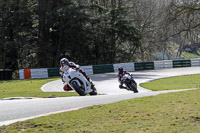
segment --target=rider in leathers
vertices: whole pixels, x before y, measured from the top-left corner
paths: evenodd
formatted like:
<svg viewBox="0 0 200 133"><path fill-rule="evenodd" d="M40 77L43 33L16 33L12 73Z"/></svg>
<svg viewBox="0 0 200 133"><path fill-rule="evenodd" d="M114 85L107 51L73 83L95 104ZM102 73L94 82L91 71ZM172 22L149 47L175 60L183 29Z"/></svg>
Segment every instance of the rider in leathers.
<svg viewBox="0 0 200 133"><path fill-rule="evenodd" d="M63 79L63 74L67 72L69 68L71 68L78 69L80 73L82 73L86 78L89 82L93 82L92 81L80 67L80 66L76 64L73 62L69 62L69 60L65 58L62 58L60 61L60 66L61 64L60 70L60 74L63 82L65 82ZM71 90L68 85L67 86L67 90Z"/></svg>
<svg viewBox="0 0 200 133"><path fill-rule="evenodd" d="M125 88L127 88L123 86L124 82L122 79L122 77L126 74L130 74L128 72L123 69L123 67L119 67L118 70L118 80L120 84L119 87L120 89Z"/></svg>

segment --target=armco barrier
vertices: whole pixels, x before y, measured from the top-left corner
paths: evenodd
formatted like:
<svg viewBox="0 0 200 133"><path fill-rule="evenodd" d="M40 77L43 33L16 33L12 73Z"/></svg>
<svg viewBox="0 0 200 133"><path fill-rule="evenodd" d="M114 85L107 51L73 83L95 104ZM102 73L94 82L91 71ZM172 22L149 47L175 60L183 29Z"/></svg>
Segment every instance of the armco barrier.
<svg viewBox="0 0 200 133"><path fill-rule="evenodd" d="M24 69L24 78L27 79L31 79L31 69Z"/></svg>
<svg viewBox="0 0 200 133"><path fill-rule="evenodd" d="M134 63L121 63L119 64L113 64L114 70L114 72L118 72L118 68L121 67L122 67L127 71L131 72L135 71L135 68Z"/></svg>
<svg viewBox="0 0 200 133"><path fill-rule="evenodd" d="M139 63L135 63L135 69L136 71L141 70L150 70L154 69L154 62L143 62Z"/></svg>
<svg viewBox="0 0 200 133"><path fill-rule="evenodd" d="M48 78L48 70L46 68L43 68L39 69L31 69L31 78Z"/></svg>
<svg viewBox="0 0 200 133"><path fill-rule="evenodd" d="M12 70L8 69L0 69L0 80L12 80Z"/></svg>
<svg viewBox="0 0 200 133"><path fill-rule="evenodd" d="M23 69L19 70L19 75L20 79L29 79L42 78L55 77L60 76L59 69L60 68L40 68L38 69ZM93 70L92 66L81 66L81 67L88 75L93 74Z"/></svg>
<svg viewBox="0 0 200 133"><path fill-rule="evenodd" d="M83 69L83 72L84 70L87 75L92 75L93 73L93 67L91 66L80 66L81 69Z"/></svg>
<svg viewBox="0 0 200 133"><path fill-rule="evenodd" d="M191 66L200 66L200 59L191 59Z"/></svg>
<svg viewBox="0 0 200 133"><path fill-rule="evenodd" d="M42 68L38 69L23 69L19 70L19 75L20 79L27 79L42 78L48 78L48 73L47 68Z"/></svg>
<svg viewBox="0 0 200 133"><path fill-rule="evenodd" d="M96 74L105 73L114 72L113 64L105 64L103 65L95 65L91 66L93 67L93 73Z"/></svg>
<svg viewBox="0 0 200 133"><path fill-rule="evenodd" d="M112 72L117 72L119 67L121 66L126 70L132 72L130 71L149 70L157 69L174 68L183 67L200 66L200 59L192 59L190 60L167 60L150 62L146 62L128 63L111 64L107 64L88 66L80 66L88 75L95 74L107 73ZM59 76L59 68L42 68L40 69L23 69L19 70L19 73L20 79L35 78L45 78ZM0 78L1 80L1 76Z"/></svg>
<svg viewBox="0 0 200 133"><path fill-rule="evenodd" d="M22 70L19 70L19 78L21 79L25 79L24 76L24 69L20 69Z"/></svg>
<svg viewBox="0 0 200 133"><path fill-rule="evenodd" d="M156 69L160 69L173 68L173 64L172 60L165 60L161 61L154 61L154 68Z"/></svg>
<svg viewBox="0 0 200 133"><path fill-rule="evenodd" d="M49 68L47 69L48 71L48 77L53 77L60 76L59 72L59 68Z"/></svg>
<svg viewBox="0 0 200 133"><path fill-rule="evenodd" d="M173 62L173 66L174 68L185 67L191 67L191 60L174 60Z"/></svg>

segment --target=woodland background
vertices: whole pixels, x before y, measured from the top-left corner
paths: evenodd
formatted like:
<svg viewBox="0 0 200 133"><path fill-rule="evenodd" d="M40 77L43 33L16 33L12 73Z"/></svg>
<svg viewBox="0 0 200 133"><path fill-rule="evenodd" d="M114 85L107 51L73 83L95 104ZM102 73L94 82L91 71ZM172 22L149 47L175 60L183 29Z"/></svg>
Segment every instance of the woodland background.
<svg viewBox="0 0 200 133"><path fill-rule="evenodd" d="M179 57L185 52L197 55L199 55L200 39L200 0L0 0L0 69L10 69L14 70L29 68L50 68L59 66L59 61L62 57L66 57L70 60L80 65L109 64L127 62L141 62L155 60L155 55L167 55L167 59Z"/></svg>

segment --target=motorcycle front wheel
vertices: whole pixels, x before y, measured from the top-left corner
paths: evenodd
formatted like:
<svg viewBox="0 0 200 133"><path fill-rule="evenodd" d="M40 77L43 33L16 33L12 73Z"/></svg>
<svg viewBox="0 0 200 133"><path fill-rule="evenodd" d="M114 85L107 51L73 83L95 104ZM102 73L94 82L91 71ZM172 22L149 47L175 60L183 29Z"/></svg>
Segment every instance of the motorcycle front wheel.
<svg viewBox="0 0 200 133"><path fill-rule="evenodd" d="M138 93L137 86L136 82L134 81L132 81L130 87L131 85L131 88L134 93Z"/></svg>
<svg viewBox="0 0 200 133"><path fill-rule="evenodd" d="M85 90L77 84L77 82L72 82L72 85L75 91L81 96L85 96L87 94L83 93L86 91Z"/></svg>

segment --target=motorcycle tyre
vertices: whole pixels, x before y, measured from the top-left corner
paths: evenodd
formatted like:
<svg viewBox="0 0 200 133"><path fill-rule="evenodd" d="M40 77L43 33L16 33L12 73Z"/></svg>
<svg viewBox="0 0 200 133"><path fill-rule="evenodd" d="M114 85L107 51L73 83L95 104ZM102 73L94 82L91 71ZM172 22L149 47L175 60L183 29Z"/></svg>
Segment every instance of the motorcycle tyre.
<svg viewBox="0 0 200 133"><path fill-rule="evenodd" d="M135 81L132 81L132 84L130 85L131 89L134 93L138 93L137 87L137 83L136 85ZM133 86L133 84L134 84L134 85Z"/></svg>
<svg viewBox="0 0 200 133"><path fill-rule="evenodd" d="M92 87L93 91L89 93L92 97L92 95L97 95L97 91L95 87L93 85Z"/></svg>
<svg viewBox="0 0 200 133"><path fill-rule="evenodd" d="M78 86L76 82L72 82L72 85L75 91L81 96L85 96L86 95L82 89Z"/></svg>

